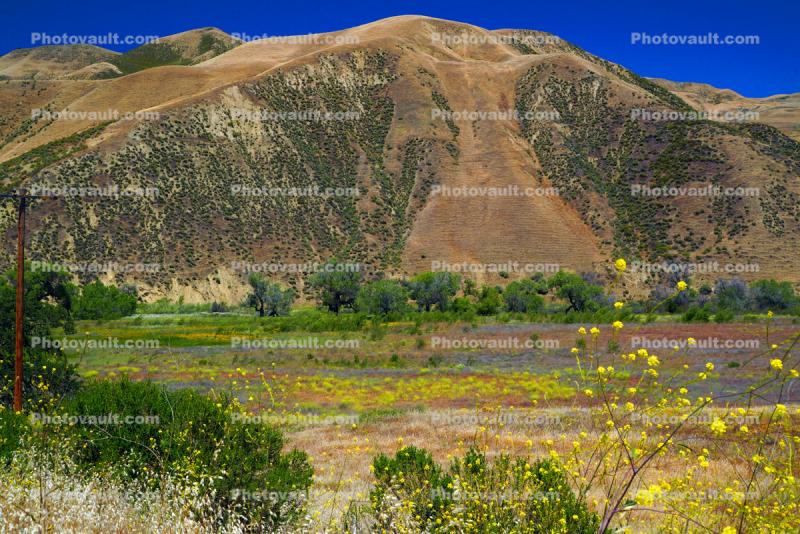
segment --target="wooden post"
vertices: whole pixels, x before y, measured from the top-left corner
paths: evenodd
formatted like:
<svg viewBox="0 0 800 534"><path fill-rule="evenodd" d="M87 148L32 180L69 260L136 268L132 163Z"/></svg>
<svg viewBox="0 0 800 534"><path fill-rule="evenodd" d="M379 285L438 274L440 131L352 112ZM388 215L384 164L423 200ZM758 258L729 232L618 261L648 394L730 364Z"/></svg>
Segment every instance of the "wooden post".
<svg viewBox="0 0 800 534"><path fill-rule="evenodd" d="M24 299L24 255L26 197L24 190L18 197L19 201L18 216L17 282L16 293L16 327L15 331L16 339L15 370L14 399L14 408L15 412L21 412L23 399L23 377Z"/></svg>

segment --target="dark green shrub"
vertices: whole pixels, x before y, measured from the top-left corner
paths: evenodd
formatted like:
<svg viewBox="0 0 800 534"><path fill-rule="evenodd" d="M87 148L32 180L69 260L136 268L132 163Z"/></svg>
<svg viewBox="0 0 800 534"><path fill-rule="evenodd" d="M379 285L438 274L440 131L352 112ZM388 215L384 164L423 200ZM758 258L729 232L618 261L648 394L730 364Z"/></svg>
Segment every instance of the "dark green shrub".
<svg viewBox="0 0 800 534"><path fill-rule="evenodd" d="M261 527L272 527L292 520L304 510L301 496L310 486L313 472L305 454L295 450L283 455L284 438L279 430L268 425L247 423L228 399L213 400L190 389L171 391L154 383L117 380L89 382L81 391L65 401L59 413L78 419L78 423L70 427L81 445L76 452L79 462L90 468L109 468L124 477L138 478L162 472L176 474L199 482L211 479L221 509L239 509ZM116 419L113 425L99 418L109 413ZM95 425L91 417L99 417Z"/></svg>
<svg viewBox="0 0 800 534"><path fill-rule="evenodd" d="M85 285L75 297L73 303L73 313L76 319L103 320L117 319L134 314L136 311L137 297L134 289L123 290L112 286L105 286L99 279L95 282Z"/></svg>
<svg viewBox="0 0 800 534"><path fill-rule="evenodd" d="M500 310L503 305L502 297L499 290L494 287L483 287L479 299L476 305L476 310L479 315L494 315Z"/></svg>
<svg viewBox="0 0 800 534"><path fill-rule="evenodd" d="M545 302L540 294L541 285L529 279L517 280L507 286L503 294L506 310L511 312L534 313L541 311Z"/></svg>

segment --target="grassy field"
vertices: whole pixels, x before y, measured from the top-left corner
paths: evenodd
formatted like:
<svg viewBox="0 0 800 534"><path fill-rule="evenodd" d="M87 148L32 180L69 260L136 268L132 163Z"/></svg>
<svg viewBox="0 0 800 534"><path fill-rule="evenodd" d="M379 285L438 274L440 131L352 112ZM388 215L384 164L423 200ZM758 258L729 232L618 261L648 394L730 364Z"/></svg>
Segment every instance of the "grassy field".
<svg viewBox="0 0 800 534"><path fill-rule="evenodd" d="M317 525L334 523L356 503L366 501L371 478L370 463L377 452L389 453L404 445L423 446L444 462L476 444L493 454L505 452L543 456L559 451L568 455L574 443L599 437L604 429L593 410L598 401L583 394L579 379L587 370L579 367L572 347L599 354L634 353L642 346L660 358L659 373L676 379L685 371L685 361L695 370L713 367L707 379L689 385L685 396L692 398L736 392L768 372L771 358L780 350L785 361L799 353L790 343L800 332L796 319L775 317L767 330L762 317L726 324L682 324L667 316L646 324L629 319L619 333L602 324L598 336L580 336L577 327L590 325L502 322L489 318L468 322L373 322L346 318L313 322L314 313L306 310L287 318L259 318L244 314L142 315L109 322L80 322L67 353L85 378L128 375L135 380L154 380L174 388L189 387L236 396L258 423L278 424L286 431L290 444L309 452L316 471L311 510ZM702 487L723 489L735 483L737 473L720 450L720 455L693 479ZM689 439L701 450L709 431L707 421L688 425ZM658 460L654 473L680 472L682 459L670 454ZM620 519L640 532L652 527L650 515L630 513ZM792 408L800 401L800 390L791 383L778 400ZM599 509L603 504L603 486L592 489L590 502ZM616 374L621 383L636 383L633 373L622 369ZM712 414L736 408L732 404L709 407ZM753 406L776 401L767 392ZM117 347L99 346L112 339ZM685 344L690 337L698 341L694 346ZM640 482L646 488L649 475Z"/></svg>

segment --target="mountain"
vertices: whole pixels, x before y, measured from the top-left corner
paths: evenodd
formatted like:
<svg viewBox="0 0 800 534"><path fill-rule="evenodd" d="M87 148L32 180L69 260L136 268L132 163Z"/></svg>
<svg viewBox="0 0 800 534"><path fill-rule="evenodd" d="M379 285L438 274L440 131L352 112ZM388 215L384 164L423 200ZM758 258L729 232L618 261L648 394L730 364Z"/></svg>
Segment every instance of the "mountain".
<svg viewBox="0 0 800 534"><path fill-rule="evenodd" d="M571 270L608 273L609 259L623 254L630 259L759 264L760 270L742 277L800 280L800 143L770 125L699 120L659 121L636 118L641 111L691 113L692 104L668 88L546 33L527 30L487 30L466 24L405 15L319 36L247 42L194 65L165 65L106 80L7 81L0 84L0 184L5 188L40 184L158 188L158 196L131 196L115 200L83 197L36 201L30 218L30 257L43 260L161 264L159 273L112 273L117 282L136 281L147 297L230 300L241 298L246 278L233 262L280 264L322 261L335 256L395 276L432 269L432 262L556 264ZM632 197L634 186L709 186L758 188L759 197ZM110 122L96 117L67 120L32 119L23 112L36 107L80 113L100 110L147 111L150 116ZM319 186L359 192L340 196L247 196L233 193L232 186L266 189ZM501 190L533 188L560 193L528 196L465 196L452 193L480 187ZM11 209L0 215L7 262L11 261L14 221ZM284 112L311 110L336 113L344 120L297 120ZM305 276L284 272L274 274L303 293ZM475 275L482 282L503 282L495 273ZM452 115L462 112L506 112L498 116Z"/></svg>
<svg viewBox="0 0 800 534"><path fill-rule="evenodd" d="M90 45L55 45L32 48L18 49L0 57L0 80L17 79L46 79L59 78L97 62L110 60L119 54L102 48Z"/></svg>
<svg viewBox="0 0 800 534"><path fill-rule="evenodd" d="M777 95L764 98L748 98L728 89L719 89L707 84L684 82L676 82L660 79L653 79L654 82L664 87L686 101L696 109L706 111L723 117L726 113L731 115L731 118L736 119L738 114L744 115L749 114L756 120L777 127L795 140L800 140L800 93Z"/></svg>

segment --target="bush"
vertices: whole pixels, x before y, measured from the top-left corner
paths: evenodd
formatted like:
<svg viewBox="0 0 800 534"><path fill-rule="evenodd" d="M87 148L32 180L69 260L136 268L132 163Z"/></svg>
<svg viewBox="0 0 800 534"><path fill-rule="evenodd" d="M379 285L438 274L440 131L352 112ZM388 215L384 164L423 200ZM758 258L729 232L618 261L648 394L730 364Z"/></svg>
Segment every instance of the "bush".
<svg viewBox="0 0 800 534"><path fill-rule="evenodd" d="M709 322L710 318L710 314L709 310L705 307L691 306L681 317L681 321L686 323L695 322Z"/></svg>
<svg viewBox="0 0 800 534"><path fill-rule="evenodd" d="M269 282L260 275L256 274L252 274L249 278L249 283L252 287L252 291L247 298L247 305L255 308L258 312L260 317L268 316L272 317L285 316L289 314L294 298L294 292L290 289L283 290L278 284Z"/></svg>
<svg viewBox="0 0 800 534"><path fill-rule="evenodd" d="M449 272L426 272L418 275L409 282L411 297L417 304L419 310L431 311L432 307L436 306L439 311L446 311L450 308L451 301L459 289L460 283L460 276Z"/></svg>
<svg viewBox="0 0 800 534"><path fill-rule="evenodd" d="M569 304L565 311L572 311L581 312L598 310L601 306L603 291L602 287L589 283L580 276L576 274L564 271L560 271L548 280L548 284L551 289L555 289L555 293L557 297L568 302Z"/></svg>
<svg viewBox="0 0 800 534"><path fill-rule="evenodd" d="M500 310L503 305L502 297L499 290L494 287L484 287L481 292L479 299L476 305L476 310L479 315L494 315Z"/></svg>
<svg viewBox="0 0 800 534"><path fill-rule="evenodd" d="M358 294L356 302L356 309L362 312L379 315L385 315L391 313L402 313L407 309L408 305L409 294L406 288L398 282L393 280L377 280L369 283L361 287Z"/></svg>
<svg viewBox="0 0 800 534"><path fill-rule="evenodd" d="M750 284L751 295L757 310L762 311L772 310L773 311L782 311L787 310L798 304L798 299L790 282L778 282L772 279L767 280L759 280Z"/></svg>
<svg viewBox="0 0 800 534"><path fill-rule="evenodd" d="M63 351L40 347L32 340L48 338L54 328L64 328L65 332L71 328L71 288L64 273L38 272L26 272L25 304L23 380L24 409L43 410L58 396L75 390L78 384L74 365L69 364ZM0 383L0 404L11 408L13 401L15 366L15 316L16 270L9 270L0 279Z"/></svg>
<svg viewBox="0 0 800 534"><path fill-rule="evenodd" d="M113 286L105 286L99 279L94 282L83 286L73 302L73 314L76 319L105 320L118 319L136 313L137 298L135 288L130 288L125 291Z"/></svg>
<svg viewBox="0 0 800 534"><path fill-rule="evenodd" d="M354 308L362 277L359 271L344 269L340 269L338 264L327 264L323 271L312 276L309 281L310 286L322 291L322 304L331 311L338 314L344 308Z"/></svg>
<svg viewBox="0 0 800 534"><path fill-rule="evenodd" d="M506 310L511 312L532 313L540 312L545 302L540 294L540 285L529 279L523 279L509 284L506 288L503 295L505 303Z"/></svg>
<svg viewBox="0 0 800 534"><path fill-rule="evenodd" d="M372 461L376 484L371 494L371 502L379 523L384 528L401 524L417 531L434 532L523 532L536 533L561 532L566 523L570 533L596 533L600 521L572 491L560 466L551 460L530 461L525 457L502 455L489 464L485 455L476 449L470 449L463 458L455 458L447 471L435 463L427 451L413 447L404 447L391 458L381 454Z"/></svg>
<svg viewBox="0 0 800 534"><path fill-rule="evenodd" d="M76 451L78 462L93 469L110 469L124 477L135 478L154 473L176 474L200 482L211 477L221 509L241 510L261 527L269 528L294 520L303 510L303 495L311 484L313 471L305 454L295 450L283 455L284 439L280 431L268 425L249 425L233 417L237 412L236 405L225 399L215 401L190 389L172 390L147 382L134 382L123 379L116 381L97 381L88 383L84 388L65 402L59 413L84 419L113 413L119 424L78 424L70 427L84 445Z"/></svg>

